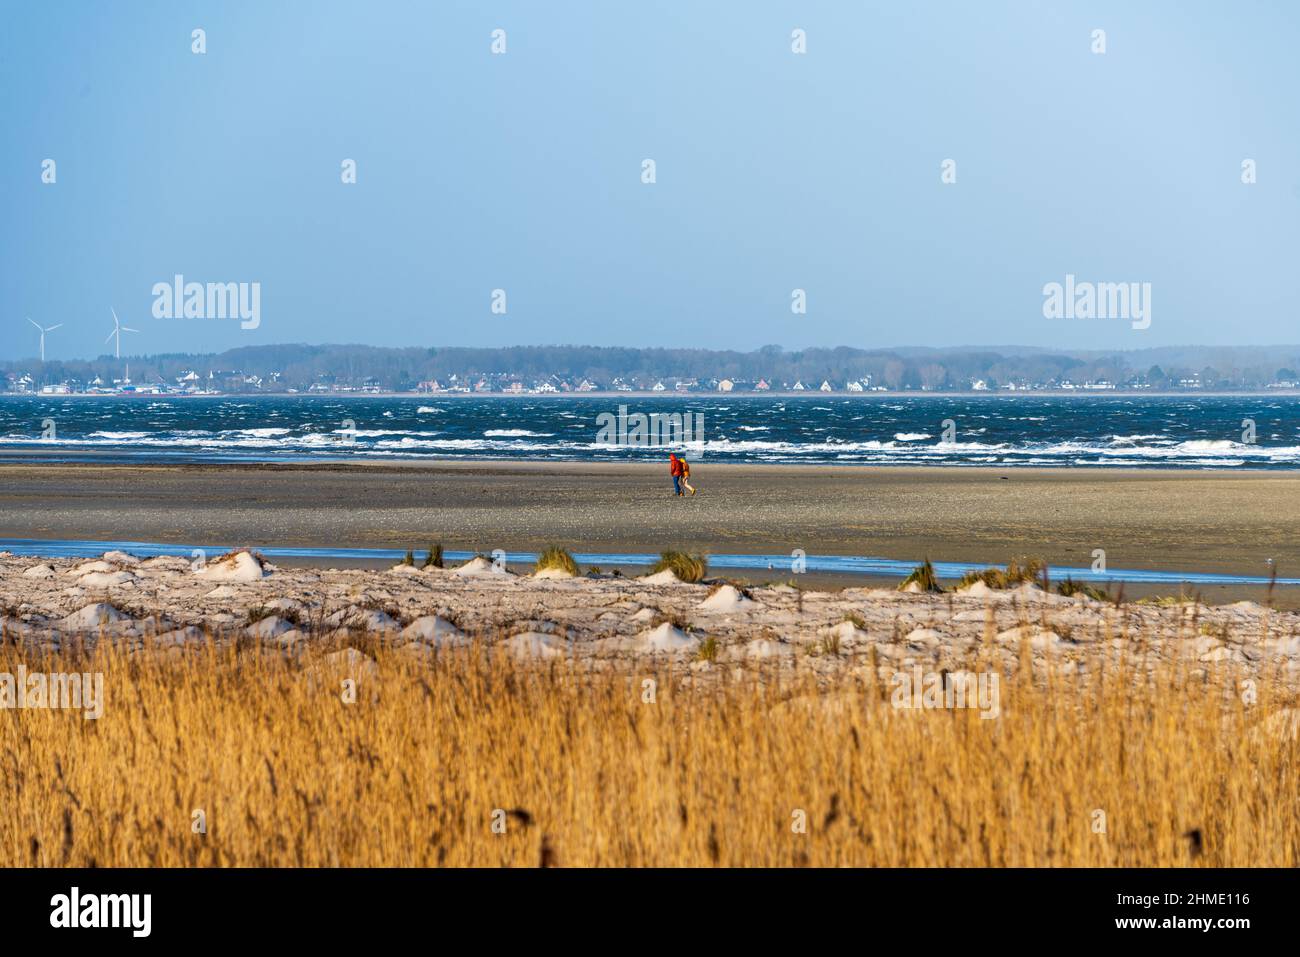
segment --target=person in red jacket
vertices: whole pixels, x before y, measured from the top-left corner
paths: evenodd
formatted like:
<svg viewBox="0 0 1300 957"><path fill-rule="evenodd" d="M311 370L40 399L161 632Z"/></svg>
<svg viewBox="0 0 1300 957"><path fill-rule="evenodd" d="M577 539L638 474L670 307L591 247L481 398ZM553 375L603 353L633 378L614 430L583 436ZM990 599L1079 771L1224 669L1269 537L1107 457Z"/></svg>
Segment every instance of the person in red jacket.
<svg viewBox="0 0 1300 957"><path fill-rule="evenodd" d="M681 482L683 474L683 462L674 453L670 453L670 457L669 466L674 488L675 495L682 496Z"/></svg>

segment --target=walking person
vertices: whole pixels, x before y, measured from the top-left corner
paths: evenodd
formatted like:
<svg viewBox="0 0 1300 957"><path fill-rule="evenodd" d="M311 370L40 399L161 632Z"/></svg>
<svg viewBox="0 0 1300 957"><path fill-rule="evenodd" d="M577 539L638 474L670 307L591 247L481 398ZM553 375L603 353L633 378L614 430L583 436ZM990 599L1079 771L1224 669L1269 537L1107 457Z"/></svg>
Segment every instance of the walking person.
<svg viewBox="0 0 1300 957"><path fill-rule="evenodd" d="M685 489L689 491L692 496L696 494L696 489L689 483L690 473L690 467L688 462L683 458L678 460L681 464L682 468L681 484Z"/></svg>
<svg viewBox="0 0 1300 957"><path fill-rule="evenodd" d="M681 484L683 472L683 461L678 458L674 453L670 453L670 459L669 464L675 495L679 497L683 495Z"/></svg>

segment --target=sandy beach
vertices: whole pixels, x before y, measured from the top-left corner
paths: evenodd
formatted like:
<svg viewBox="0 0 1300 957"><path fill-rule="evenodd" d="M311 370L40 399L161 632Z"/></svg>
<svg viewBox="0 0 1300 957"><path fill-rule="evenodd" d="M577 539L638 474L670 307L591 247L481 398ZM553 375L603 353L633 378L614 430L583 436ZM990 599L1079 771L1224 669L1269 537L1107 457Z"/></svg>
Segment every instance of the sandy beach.
<svg viewBox="0 0 1300 957"><path fill-rule="evenodd" d="M1094 549L1104 549L1110 567L1266 575L1270 558L1284 577L1300 569L1300 547L1293 534L1300 521L1300 476L1262 472L760 466L699 463L693 473L699 496L674 499L666 468L643 464L492 462L175 465L66 464L34 457L31 462L0 464L0 537L153 541L165 543L423 549L433 542L468 551L535 550L556 544L578 551L653 552L669 548L702 552L839 554L1000 564L1017 555L1037 555L1056 565L1088 566Z"/></svg>

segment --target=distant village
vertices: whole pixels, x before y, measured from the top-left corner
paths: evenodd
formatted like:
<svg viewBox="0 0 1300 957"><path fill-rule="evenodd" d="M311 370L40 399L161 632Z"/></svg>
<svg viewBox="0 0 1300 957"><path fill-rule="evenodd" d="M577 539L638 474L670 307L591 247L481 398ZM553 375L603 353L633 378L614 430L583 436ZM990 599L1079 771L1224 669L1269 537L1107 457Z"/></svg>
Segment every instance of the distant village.
<svg viewBox="0 0 1300 957"><path fill-rule="evenodd" d="M291 394L532 395L636 393L784 394L975 393L1044 393L1288 391L1300 389L1300 347L1174 348L1114 353L1064 353L1025 349L1006 352L965 349L862 350L845 347L788 352L772 345L752 352L693 349L619 348L580 346L510 346L495 348L392 348L361 346L266 345L244 347L213 355L104 356L86 360L0 360L0 390L13 395L216 395Z"/></svg>
<svg viewBox="0 0 1300 957"><path fill-rule="evenodd" d="M1198 373L1154 384L1141 375L1118 381L1106 379L990 382L976 377L961 385L946 383L942 386L900 384L892 387L876 382L868 375L848 380L787 380L675 377L628 378L614 377L606 382L557 376L523 378L505 373L468 374L423 380L404 390L385 387L375 376L352 380L325 373L304 388L285 384L279 372L259 375L233 370L186 371L170 381L161 379L133 381L128 370L119 378L68 379L41 383L29 373L8 373L4 380L4 391L13 394L68 395L126 395L337 394L479 394L530 395L599 393L718 393L755 394L935 392L1042 392L1191 391L1234 388L1220 379L1203 380ZM1300 378L1287 374L1263 385L1266 390L1300 390Z"/></svg>

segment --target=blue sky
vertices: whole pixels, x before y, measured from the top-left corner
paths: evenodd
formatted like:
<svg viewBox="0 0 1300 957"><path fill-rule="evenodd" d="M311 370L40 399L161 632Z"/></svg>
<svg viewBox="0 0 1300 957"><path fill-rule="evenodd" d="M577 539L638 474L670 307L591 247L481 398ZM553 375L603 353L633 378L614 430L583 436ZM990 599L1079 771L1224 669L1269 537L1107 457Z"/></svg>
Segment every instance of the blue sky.
<svg viewBox="0 0 1300 957"><path fill-rule="evenodd" d="M0 358L35 355L37 333L23 319L63 324L46 342L50 359L104 354L111 307L140 333L123 338L124 354L211 350L278 342L360 342L379 345L574 343L735 348L995 344L1109 348L1296 342L1300 250L1300 5L1288 2L665 3L251 2L0 2ZM1042 287L1069 274L1088 281L1152 283L1152 323L1044 319ZM198 282L261 282L261 325L253 330L227 319L154 319L152 287L179 274ZM807 290L807 315L791 314L794 288ZM791 53L792 29L807 31L807 54ZM506 30L507 54L491 54L491 32ZM341 183L343 159L357 161L358 183ZM1256 160L1258 183L1240 182L1244 158ZM207 53L191 53L192 29L206 30ZM956 160L957 183L941 183L940 163ZM495 288L507 293L506 315L489 311ZM643 159L656 161L657 183L641 183ZM1093 54L1091 31L1106 30L1106 53ZM44 159L55 159L57 182L40 182Z"/></svg>

